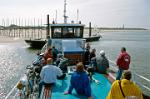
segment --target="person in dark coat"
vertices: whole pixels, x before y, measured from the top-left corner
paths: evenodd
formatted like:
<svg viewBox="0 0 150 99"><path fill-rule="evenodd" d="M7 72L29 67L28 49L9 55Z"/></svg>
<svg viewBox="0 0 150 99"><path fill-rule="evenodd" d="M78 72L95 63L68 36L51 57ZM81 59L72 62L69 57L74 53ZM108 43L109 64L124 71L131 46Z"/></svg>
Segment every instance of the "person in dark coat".
<svg viewBox="0 0 150 99"><path fill-rule="evenodd" d="M109 69L109 62L105 55L105 53L102 49L100 52L100 57L97 57L96 60L96 64L97 62L96 67L96 71L100 73L106 74L107 72L108 67Z"/></svg>

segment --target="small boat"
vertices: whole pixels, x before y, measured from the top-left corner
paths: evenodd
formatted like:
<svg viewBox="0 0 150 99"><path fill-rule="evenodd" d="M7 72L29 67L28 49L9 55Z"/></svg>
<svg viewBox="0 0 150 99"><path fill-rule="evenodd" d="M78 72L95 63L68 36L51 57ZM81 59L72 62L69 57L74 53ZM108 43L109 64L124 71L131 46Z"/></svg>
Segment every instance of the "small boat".
<svg viewBox="0 0 150 99"><path fill-rule="evenodd" d="M25 42L31 46L29 47L36 48L42 48L43 46L43 44L44 46L47 41L46 39L33 39L35 40L30 39L26 39Z"/></svg>
<svg viewBox="0 0 150 99"><path fill-rule="evenodd" d="M56 34L52 36L54 37L51 37L51 39L56 38L63 38L61 39L66 38L72 38L70 39L75 38L81 38L85 39L86 43L87 42L99 41L99 40L101 37L101 35L96 35L87 37L83 37L84 34L84 32L82 36L81 34L81 37L77 37L76 33L75 35L74 33L76 32L72 33L73 34L69 33L72 35L68 35L64 36L66 35L59 36L55 36L58 35L60 34L58 33L54 33ZM25 42L31 46L29 47L36 48L42 48L47 41L47 39L25 39ZM61 27L60 28L65 26L66 25L70 25L70 28L72 25L72 28L77 27L77 25L79 25L80 28L80 25L78 24L51 24L50 23L51 33L53 33L52 29L54 25L57 26ZM84 27L80 30L84 31ZM63 36L65 37L62 37Z"/></svg>

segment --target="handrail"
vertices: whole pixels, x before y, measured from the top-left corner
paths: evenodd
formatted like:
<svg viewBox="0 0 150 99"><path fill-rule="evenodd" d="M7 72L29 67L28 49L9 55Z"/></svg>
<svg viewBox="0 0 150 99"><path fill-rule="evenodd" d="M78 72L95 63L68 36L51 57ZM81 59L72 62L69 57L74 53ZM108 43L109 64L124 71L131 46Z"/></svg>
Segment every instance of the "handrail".
<svg viewBox="0 0 150 99"><path fill-rule="evenodd" d="M150 82L150 79L147 78L143 76L136 73L134 73L135 75L149 82Z"/></svg>
<svg viewBox="0 0 150 99"><path fill-rule="evenodd" d="M150 79L147 78L134 72L132 73L137 76L138 76L138 77L147 81L150 82ZM108 58L109 62L110 62L114 64L114 65L117 64L113 61L109 59ZM117 67L111 66L116 70L118 70Z"/></svg>
<svg viewBox="0 0 150 99"><path fill-rule="evenodd" d="M9 99L9 97L15 89L20 80L16 83L16 84L7 95L5 98L5 99Z"/></svg>
<svg viewBox="0 0 150 99"><path fill-rule="evenodd" d="M17 85L24 76L25 75L21 76L21 77L17 83L16 84L7 95L5 98L5 99L9 99L9 98L13 92L14 92L17 87Z"/></svg>

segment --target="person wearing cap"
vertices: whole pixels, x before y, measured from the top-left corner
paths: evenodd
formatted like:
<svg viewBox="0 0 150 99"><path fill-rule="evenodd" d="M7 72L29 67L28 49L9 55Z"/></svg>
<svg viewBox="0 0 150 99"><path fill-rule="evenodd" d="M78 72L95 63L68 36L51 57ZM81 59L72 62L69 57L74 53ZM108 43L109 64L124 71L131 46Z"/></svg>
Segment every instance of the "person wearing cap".
<svg viewBox="0 0 150 99"><path fill-rule="evenodd" d="M130 71L125 71L121 80L117 80L113 82L112 86L108 94L107 99L143 99L142 92L140 88L134 83L131 81L132 75Z"/></svg>
<svg viewBox="0 0 150 99"><path fill-rule="evenodd" d="M100 56L96 58L96 71L100 73L106 74L107 72L108 67L109 69L109 62L106 56L105 57L105 53L104 50L101 50L100 52Z"/></svg>

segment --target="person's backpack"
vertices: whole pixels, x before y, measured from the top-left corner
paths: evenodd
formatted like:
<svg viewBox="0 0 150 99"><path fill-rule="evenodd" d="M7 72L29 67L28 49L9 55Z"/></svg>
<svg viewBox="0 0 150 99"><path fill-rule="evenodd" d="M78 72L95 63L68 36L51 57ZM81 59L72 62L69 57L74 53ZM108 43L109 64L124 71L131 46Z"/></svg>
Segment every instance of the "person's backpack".
<svg viewBox="0 0 150 99"><path fill-rule="evenodd" d="M139 99L139 97L137 96L125 96L125 95L122 89L121 84L121 79L119 82L119 86L122 94L124 98L125 99Z"/></svg>
<svg viewBox="0 0 150 99"><path fill-rule="evenodd" d="M123 99L139 99L138 96L127 96Z"/></svg>

